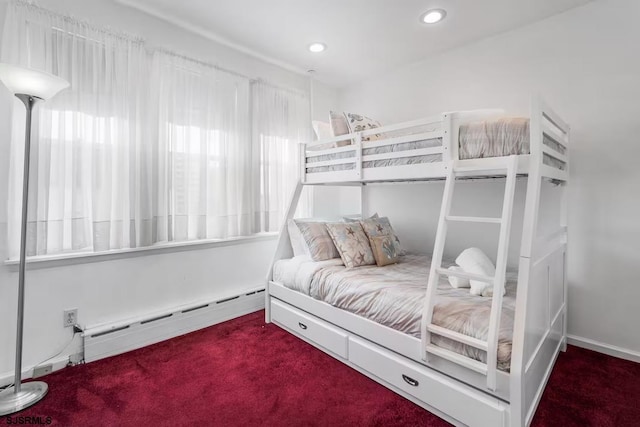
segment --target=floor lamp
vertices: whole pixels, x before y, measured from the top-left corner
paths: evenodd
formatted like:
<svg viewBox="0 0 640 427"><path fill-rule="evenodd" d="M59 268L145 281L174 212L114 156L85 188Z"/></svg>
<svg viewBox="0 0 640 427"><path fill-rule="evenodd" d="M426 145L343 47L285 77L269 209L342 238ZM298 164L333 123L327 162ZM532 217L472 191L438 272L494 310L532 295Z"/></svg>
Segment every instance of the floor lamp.
<svg viewBox="0 0 640 427"><path fill-rule="evenodd" d="M47 100L69 86L68 82L56 76L47 73L0 63L0 81L19 99L23 102L26 108L26 125L24 159L22 206L20 251L16 345L15 374L14 386L8 388L0 393L0 416L12 414L28 407L40 401L46 394L48 390L47 383L35 381L22 384L22 353L23 341L25 266L28 198L30 154L32 109L37 102Z"/></svg>

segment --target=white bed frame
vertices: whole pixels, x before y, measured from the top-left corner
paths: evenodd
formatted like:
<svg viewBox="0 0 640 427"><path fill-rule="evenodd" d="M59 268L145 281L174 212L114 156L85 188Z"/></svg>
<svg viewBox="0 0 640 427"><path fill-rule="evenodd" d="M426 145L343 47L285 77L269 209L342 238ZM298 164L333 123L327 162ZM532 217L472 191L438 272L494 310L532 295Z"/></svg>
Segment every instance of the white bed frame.
<svg viewBox="0 0 640 427"><path fill-rule="evenodd" d="M266 322L273 322L415 403L456 425L499 426L526 426L530 424L559 351L566 349L566 255L567 249L566 194L569 160L567 151L562 153L543 143L544 135L569 149L569 126L541 99L533 98L530 116L530 154L498 158L458 160L458 133L460 125L471 121L494 118L504 113L499 110L483 110L451 113L307 144L303 152L302 180L295 191L285 219L293 218L303 185L364 185L372 182L446 179L452 194L456 174L475 177L507 177L507 188L510 174L504 170L511 166L513 173L528 176L518 271L518 281L510 373L497 370L495 359L490 357L484 369L477 369L476 362L463 356L453 356L425 351L429 346L428 321L423 317L422 340L387 327L292 290L274 281L270 270L266 294ZM544 236L537 235L542 180L550 180L563 186L560 224L554 232ZM362 156L363 147L389 145L442 137L442 146ZM442 153L442 162L371 168L362 167L365 161ZM293 257L285 220L280 236L274 261ZM353 158L310 164L309 159L315 156L353 150ZM339 164L353 162L353 170L307 173L307 167ZM352 139L352 144L344 147L317 149L325 144ZM545 155L565 163L562 170L542 162ZM394 136L370 142L362 142L364 136L390 133ZM442 240L446 229L444 206L436 240ZM497 339L488 339L488 356L497 349ZM432 284L430 279L425 306L430 305ZM505 284L497 272L494 290ZM438 245L444 244L438 241L433 255L435 264ZM499 322L500 310L491 310ZM430 312L425 308L425 315L430 321Z"/></svg>

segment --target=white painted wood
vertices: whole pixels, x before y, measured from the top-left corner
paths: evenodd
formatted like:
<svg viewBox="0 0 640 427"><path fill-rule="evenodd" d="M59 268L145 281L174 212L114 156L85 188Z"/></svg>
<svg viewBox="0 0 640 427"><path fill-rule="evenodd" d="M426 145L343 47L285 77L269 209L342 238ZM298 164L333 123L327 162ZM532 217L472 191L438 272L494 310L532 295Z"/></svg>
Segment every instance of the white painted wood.
<svg viewBox="0 0 640 427"><path fill-rule="evenodd" d="M325 320L351 334L357 335L382 347L387 348L421 365L426 365L421 356L421 340L370 320L364 317L345 311L286 287L276 282L271 282L269 288L273 298L283 301L317 317ZM485 388L486 382L486 376L445 359L432 354L428 366L477 389ZM498 389L494 392L487 392L505 401L509 401L509 374L500 370L498 377Z"/></svg>
<svg viewBox="0 0 640 427"><path fill-rule="evenodd" d="M452 340L457 341L484 351L487 351L487 342L478 339L443 327L433 324L427 326L427 330L432 333L448 338Z"/></svg>
<svg viewBox="0 0 640 427"><path fill-rule="evenodd" d="M640 363L640 352L637 352L627 349L592 340L587 338L571 335L567 335L567 340L569 344L582 348L594 351L614 357L638 363Z"/></svg>
<svg viewBox="0 0 640 427"><path fill-rule="evenodd" d="M485 377L487 374L487 366L486 364L475 360L460 354L429 343L426 348L426 350L429 355L433 354L479 373Z"/></svg>
<svg viewBox="0 0 640 427"><path fill-rule="evenodd" d="M562 227L546 236L538 237L537 233L542 177L567 183L569 176L567 172L542 164L544 153L567 163L570 155L556 152L542 143L543 131L568 148L569 128L544 102L536 98L532 103L530 130L531 153L526 155L492 158L457 160L457 142L459 125L466 120L490 117L489 111L449 113L443 114L438 120L442 134L442 161L434 163L375 168L362 168L362 161L385 158L362 156L362 133L352 135L357 161L356 170L308 174L306 184L352 185L356 183L405 182L446 179L422 322L422 339L411 337L293 291L273 282L269 286L270 295L335 325L347 334L349 342L362 338L370 340L367 345L382 348L374 356L387 358L387 349L406 357L409 364L420 369L434 368L471 386L470 390L481 389L508 402L504 413L505 425L524 426L530 422L558 352L566 343L566 207L563 214ZM432 325L434 283L439 275L452 275L493 283L494 290L488 340L485 342ZM442 269L441 265L447 223L452 221L501 224L495 278ZM501 311L516 176L525 175L528 179L520 256L517 299L510 375L497 370L497 342ZM502 216L498 218L449 215L456 178L472 179L506 177ZM487 364L483 363L433 345L430 338L432 332L487 351ZM377 378L382 383L397 391L398 387L392 381ZM433 402L417 401L424 407L434 407ZM363 197L360 211L365 212L366 204ZM378 143L392 146L387 139ZM404 129L401 123L394 130Z"/></svg>
<svg viewBox="0 0 640 427"><path fill-rule="evenodd" d="M367 141L365 148L376 148L384 146L395 145L403 143L427 140L432 139L443 138L443 130L435 130L427 132L415 133L407 135L387 138L379 140L371 141Z"/></svg>
<svg viewBox="0 0 640 427"><path fill-rule="evenodd" d="M431 265L427 286L426 297L421 323L421 335L422 349L421 356L425 361L429 362L428 347L431 342L431 333L427 327L432 324L433 311L440 274L439 270L441 268L448 225L445 219L450 214L455 183L455 177L453 168L449 166L446 179L442 202Z"/></svg>
<svg viewBox="0 0 640 427"><path fill-rule="evenodd" d="M362 179L362 135L359 133L357 133L355 139L356 154L355 161L355 172L357 179Z"/></svg>
<svg viewBox="0 0 640 427"><path fill-rule="evenodd" d="M322 161L307 162L307 168L316 167L320 167L337 165L346 164L356 164L356 157L347 157L349 158L344 158Z"/></svg>
<svg viewBox="0 0 640 427"><path fill-rule="evenodd" d="M384 153L368 155L364 155L362 160L365 161L386 160L418 156L423 156L437 154L442 153L442 147L431 147L433 148L410 149L396 152Z"/></svg>
<svg viewBox="0 0 640 427"><path fill-rule="evenodd" d="M271 309L273 322L290 330L294 330L299 334L318 344L328 351L344 358L348 358L348 335L339 329L328 324L278 300L273 300Z"/></svg>
<svg viewBox="0 0 640 427"><path fill-rule="evenodd" d="M187 307L181 307L117 323L88 328L83 334L84 338L84 358L87 363L126 352L191 332L262 309L264 305L263 289L259 288L253 291L214 301L207 301Z"/></svg>
<svg viewBox="0 0 640 427"><path fill-rule="evenodd" d="M501 218L480 217L468 216L454 216L448 215L446 218L447 221L462 222L490 223L499 224L503 221Z"/></svg>
<svg viewBox="0 0 640 427"><path fill-rule="evenodd" d="M471 336L462 334L459 332L454 331L450 329L444 328L441 326L431 324L426 327L428 331L452 340L457 341L476 348L487 352L487 342L478 339Z"/></svg>
<svg viewBox="0 0 640 427"><path fill-rule="evenodd" d="M568 133L560 129L551 122L547 120L543 120L542 125L542 130L545 135L564 147L566 149L569 143L569 138Z"/></svg>
<svg viewBox="0 0 640 427"><path fill-rule="evenodd" d="M355 337L350 339L349 360L384 381L390 383L447 414L468 426L505 426L507 408L503 402L463 386L425 367L421 368L386 350L364 340Z"/></svg>
<svg viewBox="0 0 640 427"><path fill-rule="evenodd" d="M496 387L497 365L497 355L501 315L502 311L503 293L504 292L509 245L515 189L517 161L515 156L510 156L507 162L506 178L501 220L501 224L498 242L498 249L496 265L496 274L493 284L493 293L489 324L488 337L487 364L488 369L487 378L487 388L494 391Z"/></svg>
<svg viewBox="0 0 640 427"><path fill-rule="evenodd" d="M265 322L269 323L271 320L270 308L271 310L270 297L269 284L272 279L273 271L273 267L276 261L286 258L291 258L293 255L293 250L291 247L290 238L288 230L288 221L293 218L300 199L303 187L302 183L298 182L292 194L290 203L286 212L285 217L280 230L280 235L274 256L268 271L265 285L267 292L265 292Z"/></svg>
<svg viewBox="0 0 640 427"><path fill-rule="evenodd" d="M345 152L355 152L355 147L352 145L348 145L340 147L335 147L319 150L306 150L305 153L307 158L311 158L320 156L324 155L340 153Z"/></svg>

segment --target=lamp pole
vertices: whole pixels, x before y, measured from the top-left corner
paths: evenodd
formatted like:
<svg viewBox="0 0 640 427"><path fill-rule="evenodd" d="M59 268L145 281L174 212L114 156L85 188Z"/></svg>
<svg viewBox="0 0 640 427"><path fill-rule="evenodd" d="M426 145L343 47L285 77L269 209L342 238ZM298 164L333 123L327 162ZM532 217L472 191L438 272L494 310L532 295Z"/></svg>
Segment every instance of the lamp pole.
<svg viewBox="0 0 640 427"><path fill-rule="evenodd" d="M30 165L32 119L33 109L37 102L51 98L64 89L69 87L69 83L59 77L37 70L0 63L0 81L25 105L26 113L22 206L19 275L17 309L15 377L14 385L0 392L0 416L8 415L22 410L38 402L47 394L48 388L46 383L39 381L33 381L22 384L22 364L24 321L26 256Z"/></svg>
<svg viewBox="0 0 640 427"><path fill-rule="evenodd" d="M14 385L0 394L0 416L15 413L38 402L46 395L48 388L47 383L36 381L22 384L22 358L24 323L25 278L26 262L26 246L30 167L30 156L32 112L35 104L42 99L34 96L23 94L14 95L24 103L26 110L26 120L23 177L22 211L21 226L19 276L17 310L15 373Z"/></svg>

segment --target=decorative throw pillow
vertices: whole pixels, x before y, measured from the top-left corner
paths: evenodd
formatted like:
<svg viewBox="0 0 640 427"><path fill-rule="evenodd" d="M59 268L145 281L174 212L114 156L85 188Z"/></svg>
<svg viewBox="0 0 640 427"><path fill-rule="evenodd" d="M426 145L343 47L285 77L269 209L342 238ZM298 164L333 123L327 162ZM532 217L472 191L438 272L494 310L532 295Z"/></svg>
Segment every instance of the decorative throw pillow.
<svg viewBox="0 0 640 427"><path fill-rule="evenodd" d="M315 133L319 141L327 139L331 139L333 137L330 124L326 122L320 121L312 121L312 125Z"/></svg>
<svg viewBox="0 0 640 427"><path fill-rule="evenodd" d="M344 114L332 111L330 111L330 124L331 130L333 137L336 137L349 134L350 133L346 118ZM349 139L347 140L339 141L334 144L335 147L339 147L351 145L353 140Z"/></svg>
<svg viewBox="0 0 640 427"><path fill-rule="evenodd" d="M344 112L344 116L345 115L349 133L353 133L381 127L379 122L364 116L356 114ZM371 141L380 139L383 136L379 134L372 134L374 135L363 136L361 141Z"/></svg>
<svg viewBox="0 0 640 427"><path fill-rule="evenodd" d="M313 261L321 261L336 258L340 256L328 232L324 222L303 221L295 220L295 222L299 229L306 243L309 254Z"/></svg>
<svg viewBox="0 0 640 427"><path fill-rule="evenodd" d="M366 265L373 265L376 261L370 247L368 239L361 226L360 223L355 222L353 223L327 223L326 227L339 253L342 260L347 268L351 268Z"/></svg>
<svg viewBox="0 0 640 427"><path fill-rule="evenodd" d="M397 248L394 237L389 235L385 235L381 236L376 236L369 239L371 248L377 265L382 266L397 263L399 255L397 251Z"/></svg>
<svg viewBox="0 0 640 427"><path fill-rule="evenodd" d="M400 241L396 234L391 226L389 219L386 217L382 217L380 218L370 218L365 220L361 220L360 222L365 232L369 239L373 237L386 235L393 236L396 246L396 250L399 255L404 255L405 253L401 246Z"/></svg>
<svg viewBox="0 0 640 427"><path fill-rule="evenodd" d="M346 216L342 217L342 221L346 223L358 222L362 219L362 215L355 215L351 216ZM368 218L370 219L377 218L380 216L376 213L373 214L373 215Z"/></svg>

